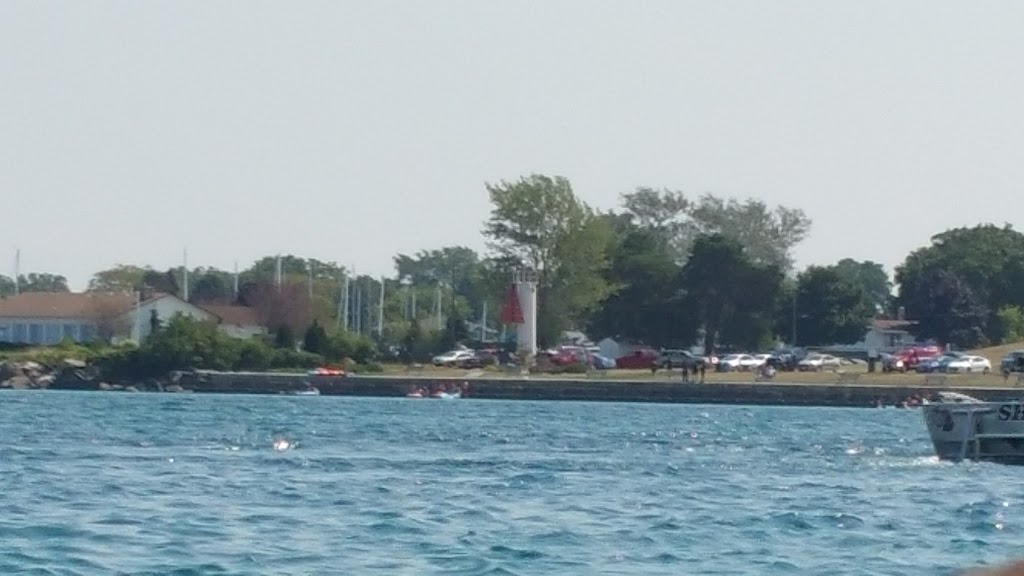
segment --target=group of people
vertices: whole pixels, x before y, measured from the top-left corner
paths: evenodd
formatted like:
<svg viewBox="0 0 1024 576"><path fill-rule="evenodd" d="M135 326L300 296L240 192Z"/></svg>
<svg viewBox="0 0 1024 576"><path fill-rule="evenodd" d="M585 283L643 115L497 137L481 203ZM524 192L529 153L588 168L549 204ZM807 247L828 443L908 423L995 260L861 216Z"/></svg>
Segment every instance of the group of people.
<svg viewBox="0 0 1024 576"><path fill-rule="evenodd" d="M897 408L915 408L920 406L925 402L925 398L919 393L915 393L891 405ZM887 406L888 398L877 396L873 403L874 407L879 408L883 408Z"/></svg>

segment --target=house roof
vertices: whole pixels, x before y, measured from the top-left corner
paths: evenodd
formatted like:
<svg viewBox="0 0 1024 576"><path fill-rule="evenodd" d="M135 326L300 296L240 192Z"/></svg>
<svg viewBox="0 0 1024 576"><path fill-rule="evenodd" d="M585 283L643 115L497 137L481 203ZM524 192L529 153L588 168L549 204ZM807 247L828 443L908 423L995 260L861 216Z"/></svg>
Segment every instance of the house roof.
<svg viewBox="0 0 1024 576"><path fill-rule="evenodd" d="M114 293L26 292L19 294L0 298L0 317L13 318L83 319L94 319L104 316L120 314L129 311L136 305L136 295L128 293Z"/></svg>
<svg viewBox="0 0 1024 576"><path fill-rule="evenodd" d="M209 304L198 306L219 318L221 323L242 326L261 326L257 311L251 307L236 305L222 305Z"/></svg>
<svg viewBox="0 0 1024 576"><path fill-rule="evenodd" d="M871 328L878 330L905 330L916 323L912 321L902 320L874 319L871 323Z"/></svg>

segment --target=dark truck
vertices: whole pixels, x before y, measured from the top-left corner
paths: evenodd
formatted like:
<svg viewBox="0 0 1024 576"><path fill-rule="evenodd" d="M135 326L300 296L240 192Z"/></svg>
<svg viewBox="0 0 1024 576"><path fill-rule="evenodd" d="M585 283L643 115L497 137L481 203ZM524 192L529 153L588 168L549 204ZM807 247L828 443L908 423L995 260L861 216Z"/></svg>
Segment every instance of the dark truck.
<svg viewBox="0 0 1024 576"><path fill-rule="evenodd" d="M1001 359L1001 371L1003 374L1018 373L1024 373L1024 349L1020 350L1015 350L1009 353Z"/></svg>
<svg viewBox="0 0 1024 576"><path fill-rule="evenodd" d="M677 368L681 369L687 372L692 372L705 363L705 358L697 356L686 350L676 349L662 349L652 363L652 372L659 370L671 370Z"/></svg>

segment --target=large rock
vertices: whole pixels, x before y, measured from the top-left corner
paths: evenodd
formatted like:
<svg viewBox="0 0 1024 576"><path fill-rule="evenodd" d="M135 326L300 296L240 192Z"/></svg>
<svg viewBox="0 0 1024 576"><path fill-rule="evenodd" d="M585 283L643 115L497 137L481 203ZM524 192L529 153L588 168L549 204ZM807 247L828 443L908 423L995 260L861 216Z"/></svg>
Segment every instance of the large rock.
<svg viewBox="0 0 1024 576"><path fill-rule="evenodd" d="M8 379L5 383L9 388L18 389L27 389L32 387L32 381L27 375L17 375Z"/></svg>
<svg viewBox="0 0 1024 576"><path fill-rule="evenodd" d="M56 379L56 376L52 374L45 374L34 378L33 383L34 387L44 389L49 388Z"/></svg>
<svg viewBox="0 0 1024 576"><path fill-rule="evenodd" d="M13 362L9 361L2 361L0 364L0 382L4 382L16 376L23 374L19 366Z"/></svg>

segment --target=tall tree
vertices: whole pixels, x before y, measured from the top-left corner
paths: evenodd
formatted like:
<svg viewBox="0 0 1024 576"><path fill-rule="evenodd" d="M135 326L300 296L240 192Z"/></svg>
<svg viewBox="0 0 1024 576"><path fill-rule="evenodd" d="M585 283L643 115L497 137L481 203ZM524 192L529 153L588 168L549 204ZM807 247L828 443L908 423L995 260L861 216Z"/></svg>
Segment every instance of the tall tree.
<svg viewBox="0 0 1024 576"><path fill-rule="evenodd" d="M491 248L501 260L540 271L538 323L539 342L549 344L558 341L561 330L584 323L588 314L611 290L602 273L607 263L607 251L612 236L609 223L576 197L568 180L562 177L532 175L513 182L486 185L492 204L491 215L484 228Z"/></svg>
<svg viewBox="0 0 1024 576"><path fill-rule="evenodd" d="M812 222L801 209L779 206L772 209L763 201L752 199L741 201L730 199L726 200L706 193L695 204L690 212L696 232L702 234L720 234L735 240L746 249L748 257L755 263L770 265L784 271L791 270L793 262L791 250L808 236Z"/></svg>
<svg viewBox="0 0 1024 576"><path fill-rule="evenodd" d="M802 344L809 345L852 344L862 340L875 311L871 296L865 290L857 278L836 267L811 266L798 275L798 288L797 301L799 310L797 324Z"/></svg>
<svg viewBox="0 0 1024 576"><path fill-rule="evenodd" d="M688 345L693 330L683 328L678 297L678 280L680 269L667 243L657 230L646 227L632 226L621 230L611 251L607 278L614 291L602 303L591 320L589 331L594 336L607 336L655 345L674 346Z"/></svg>
<svg viewBox="0 0 1024 576"><path fill-rule="evenodd" d="M1024 284L1024 235L1007 225L1002 227L986 224L968 228L951 229L932 237L930 245L913 251L896 271L896 280L899 285L898 303L903 306L911 319L930 313L932 308L921 296L933 289L927 284L940 276L949 290L959 293L961 284L966 287L971 302L984 308L988 314L987 320L974 328L986 330L986 339L997 341L1001 339L996 311L1006 306L1024 306L1024 292L1018 287ZM938 274L943 270L950 275ZM975 306L965 305L970 310ZM946 332L948 327L938 331Z"/></svg>
<svg viewBox="0 0 1024 576"><path fill-rule="evenodd" d="M940 267L929 267L912 286L908 285L905 292L901 285L901 300L914 314L913 318L918 322L915 328L918 336L935 339L942 343L949 344L962 348L972 348L987 344L989 340L986 334L987 323L991 313L969 285L953 271Z"/></svg>
<svg viewBox="0 0 1024 576"><path fill-rule="evenodd" d="M811 221L802 210L779 206L772 208L762 201L751 199L743 201L721 198L707 193L694 201L687 198L682 192L641 187L622 196L622 205L626 215L636 224L649 228L668 239L671 247L679 262L683 263L688 255L695 238L699 235L721 234L740 243L754 262L773 265L784 271L792 269L792 249L806 238L810 230Z"/></svg>
<svg viewBox="0 0 1024 576"><path fill-rule="evenodd" d="M775 266L754 263L745 253L743 246L737 241L720 234L697 237L691 255L681 273L684 301L695 327L699 326L704 335L705 349L708 354L712 353L720 342L742 346L751 350L770 342L783 276Z"/></svg>
<svg viewBox="0 0 1024 576"><path fill-rule="evenodd" d="M893 298L892 293L893 285L888 274L882 264L868 260L860 262L850 258L844 258L834 265L835 270L860 286L867 295L873 307L881 312L890 310Z"/></svg>

